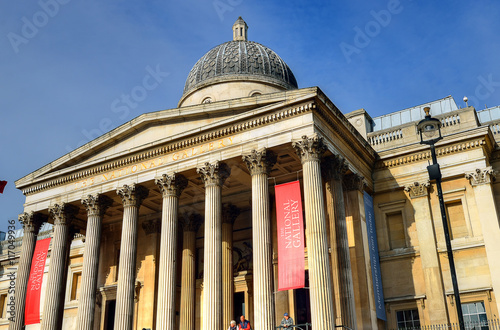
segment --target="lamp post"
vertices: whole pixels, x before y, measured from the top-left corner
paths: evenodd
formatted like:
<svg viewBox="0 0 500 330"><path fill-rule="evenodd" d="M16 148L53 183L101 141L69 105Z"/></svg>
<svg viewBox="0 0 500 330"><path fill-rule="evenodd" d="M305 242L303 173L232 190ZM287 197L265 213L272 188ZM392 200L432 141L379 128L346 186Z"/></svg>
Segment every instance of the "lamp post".
<svg viewBox="0 0 500 330"><path fill-rule="evenodd" d="M417 129L420 135L420 144L430 145L433 164L427 167L430 179L436 181L437 190L445 239L447 252L449 263L452 282L460 330L465 330L464 322L459 291L450 237L448 228L448 224L442 190L441 181L442 177L439 164L438 165L435 148L435 143L442 139L441 130L441 124L440 120L431 117L430 112L430 107L424 107L425 116L426 117L417 124Z"/></svg>

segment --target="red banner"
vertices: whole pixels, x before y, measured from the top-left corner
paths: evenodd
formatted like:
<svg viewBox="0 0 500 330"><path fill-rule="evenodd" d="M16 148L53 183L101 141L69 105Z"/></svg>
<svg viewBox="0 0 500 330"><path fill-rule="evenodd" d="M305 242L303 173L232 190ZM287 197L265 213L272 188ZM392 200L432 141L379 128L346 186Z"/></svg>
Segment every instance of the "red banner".
<svg viewBox="0 0 500 330"><path fill-rule="evenodd" d="M278 243L278 291L302 288L305 286L305 266L304 243L304 231L303 216L300 187L299 181L295 181L279 185L275 187L276 199L277 221Z"/></svg>
<svg viewBox="0 0 500 330"><path fill-rule="evenodd" d="M40 301L42 282L48 250L51 238L41 240L37 241L32 261L30 275L27 288L25 306L25 325L36 324L40 323Z"/></svg>

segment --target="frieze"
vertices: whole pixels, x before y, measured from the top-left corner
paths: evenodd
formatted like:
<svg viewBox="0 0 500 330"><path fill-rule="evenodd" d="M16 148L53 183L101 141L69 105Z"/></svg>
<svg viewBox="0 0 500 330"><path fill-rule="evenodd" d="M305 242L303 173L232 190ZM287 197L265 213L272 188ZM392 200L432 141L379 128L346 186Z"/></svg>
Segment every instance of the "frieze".
<svg viewBox="0 0 500 330"><path fill-rule="evenodd" d="M278 121L307 112L311 111L317 107L313 102L271 113L242 123L229 126L216 131L211 132L152 150L147 151L91 169L39 184L22 190L24 195L28 195L54 187L77 181L73 183L75 189L82 189L117 177L135 173L139 171L150 169L153 166L160 166L164 165L169 161L171 156L172 161L179 160L217 149L221 147L225 147L234 143L234 136L227 136ZM220 143L224 139L227 143Z"/></svg>

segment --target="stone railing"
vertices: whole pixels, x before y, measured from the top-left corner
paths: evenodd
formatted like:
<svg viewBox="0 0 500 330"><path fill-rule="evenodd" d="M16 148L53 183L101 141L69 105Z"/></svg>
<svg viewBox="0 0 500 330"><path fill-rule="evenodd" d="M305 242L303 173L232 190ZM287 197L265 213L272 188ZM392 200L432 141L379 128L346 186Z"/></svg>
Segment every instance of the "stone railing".
<svg viewBox="0 0 500 330"><path fill-rule="evenodd" d="M442 127L446 127L458 124L460 124L460 114L455 114L446 116L440 118L442 125Z"/></svg>
<svg viewBox="0 0 500 330"><path fill-rule="evenodd" d="M395 129L397 130L383 132L381 133L375 133L372 135L368 136L368 141L372 146L376 146L403 138L403 134L401 129Z"/></svg>

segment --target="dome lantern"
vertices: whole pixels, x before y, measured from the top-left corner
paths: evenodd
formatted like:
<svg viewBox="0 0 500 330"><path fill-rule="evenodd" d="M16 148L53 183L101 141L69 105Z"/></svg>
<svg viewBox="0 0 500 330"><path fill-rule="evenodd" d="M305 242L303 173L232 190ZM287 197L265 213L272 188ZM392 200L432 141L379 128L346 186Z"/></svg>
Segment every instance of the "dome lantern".
<svg viewBox="0 0 500 330"><path fill-rule="evenodd" d="M247 41L248 39L247 34L248 26L241 16L240 16L233 25L233 41Z"/></svg>

